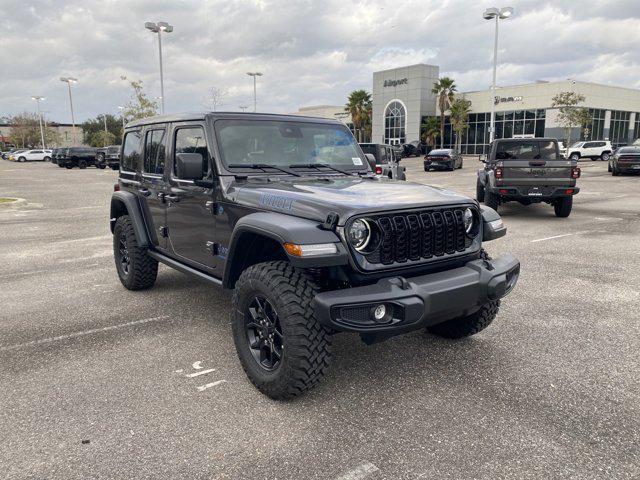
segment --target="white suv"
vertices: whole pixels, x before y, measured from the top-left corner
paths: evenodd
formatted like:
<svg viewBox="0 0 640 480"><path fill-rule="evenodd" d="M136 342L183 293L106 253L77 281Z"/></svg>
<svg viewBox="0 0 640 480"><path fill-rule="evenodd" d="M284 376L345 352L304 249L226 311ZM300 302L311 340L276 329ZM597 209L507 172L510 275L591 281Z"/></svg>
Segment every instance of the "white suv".
<svg viewBox="0 0 640 480"><path fill-rule="evenodd" d="M613 150L612 146L610 141L588 141L584 142L576 142L567 149L566 156L572 160L577 160L580 158L589 158L593 160L600 159L604 161L608 161Z"/></svg>
<svg viewBox="0 0 640 480"><path fill-rule="evenodd" d="M29 150L18 153L13 155L14 159L20 162L31 161L51 161L51 150L41 150Z"/></svg>

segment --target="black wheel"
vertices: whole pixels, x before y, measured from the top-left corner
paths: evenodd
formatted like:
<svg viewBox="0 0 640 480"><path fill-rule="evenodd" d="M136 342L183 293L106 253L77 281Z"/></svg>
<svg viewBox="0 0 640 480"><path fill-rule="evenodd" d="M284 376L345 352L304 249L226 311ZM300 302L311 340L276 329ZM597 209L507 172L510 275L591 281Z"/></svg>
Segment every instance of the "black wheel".
<svg viewBox="0 0 640 480"><path fill-rule="evenodd" d="M45 157L44 157L43 161L48 162L52 161L51 160L51 158L47 156Z"/></svg>
<svg viewBox="0 0 640 480"><path fill-rule="evenodd" d="M485 198L485 191L484 187L478 178L476 186L476 199L480 202L484 202Z"/></svg>
<svg viewBox="0 0 640 480"><path fill-rule="evenodd" d="M18 158L18 161L21 162L25 162L26 160L26 158L22 156Z"/></svg>
<svg viewBox="0 0 640 480"><path fill-rule="evenodd" d="M65 163L65 167L68 169L72 169L73 168L73 164L68 163L66 165Z"/></svg>
<svg viewBox="0 0 640 480"><path fill-rule="evenodd" d="M485 190L484 199L484 201L485 205L497 211L500 204L500 196L488 191Z"/></svg>
<svg viewBox="0 0 640 480"><path fill-rule="evenodd" d="M112 164L111 166L110 164L110 168L113 170L117 170L119 169L118 165L116 165Z"/></svg>
<svg viewBox="0 0 640 480"><path fill-rule="evenodd" d="M66 166L64 164L58 163L58 167L63 168Z"/></svg>
<svg viewBox="0 0 640 480"><path fill-rule="evenodd" d="M150 288L154 285L157 276L158 266L158 262L147 254L147 249L138 246L132 222L128 215L124 215L117 219L114 230L113 243L115 263L119 278L124 287L130 290L138 290Z"/></svg>
<svg viewBox="0 0 640 480"><path fill-rule="evenodd" d="M87 162L84 160L80 160L78 163L79 168L82 169L86 169L87 167Z"/></svg>
<svg viewBox="0 0 640 480"><path fill-rule="evenodd" d="M425 166L424 170L425 172L429 172L430 170L430 168L426 168Z"/></svg>
<svg viewBox="0 0 640 480"><path fill-rule="evenodd" d="M559 199L554 203L554 207L555 215L558 217L564 218L570 215L572 209L573 197L563 197Z"/></svg>
<svg viewBox="0 0 640 480"><path fill-rule="evenodd" d="M608 162L610 158L610 153L606 152L605 152L601 154L600 158L602 161L606 161Z"/></svg>
<svg viewBox="0 0 640 480"><path fill-rule="evenodd" d="M326 374L330 360L331 335L316 319L311 303L319 288L308 274L284 261L259 263L246 269L236 283L233 295L231 319L235 345L241 363L250 381L264 394L275 399L288 399L299 395L316 385Z"/></svg>
<svg viewBox="0 0 640 480"><path fill-rule="evenodd" d="M576 161L579 160L580 156L580 155L576 153L572 153L574 154L571 154L569 158L572 160Z"/></svg>
<svg viewBox="0 0 640 480"><path fill-rule="evenodd" d="M102 164L97 164L99 165L95 165L100 169L101 169L101 170L106 168L106 165Z"/></svg>
<svg viewBox="0 0 640 480"><path fill-rule="evenodd" d="M608 163L608 172L610 173L612 172L612 168L610 163Z"/></svg>
<svg viewBox="0 0 640 480"><path fill-rule="evenodd" d="M612 176L618 176L620 175L620 171L617 165L615 165L611 167L611 170Z"/></svg>

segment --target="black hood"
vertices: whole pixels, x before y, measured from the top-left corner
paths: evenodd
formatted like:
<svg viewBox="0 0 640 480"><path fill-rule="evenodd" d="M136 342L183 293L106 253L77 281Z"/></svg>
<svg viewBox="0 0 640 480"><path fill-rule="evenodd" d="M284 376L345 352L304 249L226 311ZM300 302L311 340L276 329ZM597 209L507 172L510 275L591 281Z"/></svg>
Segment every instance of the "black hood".
<svg viewBox="0 0 640 480"><path fill-rule="evenodd" d="M348 218L359 214L385 211L450 205L473 202L469 198L448 190L411 182L391 180L385 177L362 178L335 176L293 178L272 176L268 178L250 178L246 180L224 182L226 194L234 203L264 210L268 210L320 221L324 221L331 211L338 213L341 226Z"/></svg>

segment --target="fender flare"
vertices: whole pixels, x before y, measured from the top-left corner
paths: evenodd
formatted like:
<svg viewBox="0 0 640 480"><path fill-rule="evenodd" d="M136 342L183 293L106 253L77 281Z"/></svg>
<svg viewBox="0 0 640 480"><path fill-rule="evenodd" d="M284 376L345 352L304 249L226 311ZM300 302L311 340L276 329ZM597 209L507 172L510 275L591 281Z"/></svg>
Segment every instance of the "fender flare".
<svg viewBox="0 0 640 480"><path fill-rule="evenodd" d="M248 233L258 234L271 239L282 245L286 243L294 243L299 245L312 244L337 243L337 252L333 254L304 258L287 255L292 265L300 267L313 267L337 265L343 265L348 263L348 253L337 234L333 231L321 229L319 222L298 217L271 212L257 212L241 217L235 225L230 237L228 254L226 259L223 277L223 286L229 285L234 258L239 257L237 249L239 241L243 234Z"/></svg>
<svg viewBox="0 0 640 480"><path fill-rule="evenodd" d="M133 223L134 231L139 246L147 248L150 244L140 206L137 197L132 193L123 191L113 192L111 200L110 211L110 229L113 234L117 218L125 214L129 215Z"/></svg>

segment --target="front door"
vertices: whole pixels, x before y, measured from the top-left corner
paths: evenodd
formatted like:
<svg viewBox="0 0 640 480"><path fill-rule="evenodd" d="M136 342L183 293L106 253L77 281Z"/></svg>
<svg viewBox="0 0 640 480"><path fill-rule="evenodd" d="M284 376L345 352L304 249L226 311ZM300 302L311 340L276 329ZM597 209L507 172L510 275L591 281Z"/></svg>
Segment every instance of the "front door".
<svg viewBox="0 0 640 480"><path fill-rule="evenodd" d="M205 130L204 123L186 123L174 125L171 142L171 148L172 170L170 174L168 190L165 199L167 203L167 220L169 245L172 255L193 266L200 269L216 269L217 261L214 255L215 227L213 212L213 189L195 185L193 180L180 179L177 175L176 162L176 155L180 153L198 153L202 155L203 161L202 180L213 180L213 174Z"/></svg>
<svg viewBox="0 0 640 480"><path fill-rule="evenodd" d="M145 211L144 216L147 220L147 227L151 240L158 249L163 250L167 249L167 220L166 216L167 206L165 199L167 188L164 171L166 146L166 129L162 126L154 125L146 130L144 134L144 146L142 170L140 180L139 196L142 207Z"/></svg>

